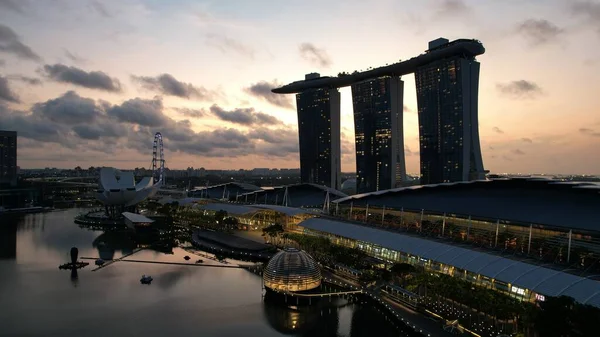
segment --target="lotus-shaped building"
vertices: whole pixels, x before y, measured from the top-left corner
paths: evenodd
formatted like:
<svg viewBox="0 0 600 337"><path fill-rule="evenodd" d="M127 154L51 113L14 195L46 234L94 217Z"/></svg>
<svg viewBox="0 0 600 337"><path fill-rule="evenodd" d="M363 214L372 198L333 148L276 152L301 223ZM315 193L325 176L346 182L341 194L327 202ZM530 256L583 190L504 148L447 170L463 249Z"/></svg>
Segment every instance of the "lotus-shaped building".
<svg viewBox="0 0 600 337"><path fill-rule="evenodd" d="M122 212L127 208L135 205L152 196L157 192L162 181L154 183L154 177L145 177L136 184L133 172L123 172L114 168L105 167L100 170L100 179L96 197L100 201L108 208L112 208L118 211Z"/></svg>

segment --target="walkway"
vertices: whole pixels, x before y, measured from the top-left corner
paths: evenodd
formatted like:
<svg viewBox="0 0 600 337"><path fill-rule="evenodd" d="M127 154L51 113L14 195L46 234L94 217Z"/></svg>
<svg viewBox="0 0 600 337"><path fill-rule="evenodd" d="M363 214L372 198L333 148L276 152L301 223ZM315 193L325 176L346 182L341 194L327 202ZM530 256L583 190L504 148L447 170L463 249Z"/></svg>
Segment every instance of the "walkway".
<svg viewBox="0 0 600 337"><path fill-rule="evenodd" d="M111 260L108 261L94 269L91 271L96 271L106 267L116 262L122 261L123 259L132 255L144 249L142 248L135 248L131 253L124 255L119 258ZM97 258L87 258L83 257L80 259L90 259L97 260Z"/></svg>

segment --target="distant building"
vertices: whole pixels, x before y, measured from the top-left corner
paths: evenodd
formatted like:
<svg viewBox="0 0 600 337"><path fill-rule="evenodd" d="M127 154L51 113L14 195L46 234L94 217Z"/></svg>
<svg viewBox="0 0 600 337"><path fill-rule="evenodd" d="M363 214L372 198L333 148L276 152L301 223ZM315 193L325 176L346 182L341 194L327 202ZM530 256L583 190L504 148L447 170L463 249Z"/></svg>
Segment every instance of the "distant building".
<svg viewBox="0 0 600 337"><path fill-rule="evenodd" d="M415 74L417 93L419 123L421 184L428 184L474 180L485 178L478 132L478 88L480 64L476 61L474 55L455 55L450 57L437 60L417 68ZM430 42L429 49L438 48L448 43L446 39L438 39Z"/></svg>
<svg viewBox="0 0 600 337"><path fill-rule="evenodd" d="M356 187L357 193L362 193L390 189L398 186L401 182L406 180L406 176L403 137L403 81L398 77L385 76L356 83L351 85L354 114L356 154Z"/></svg>
<svg viewBox="0 0 600 337"><path fill-rule="evenodd" d="M323 88L306 90L296 95L298 118L299 144L301 180L304 183L313 183L339 189L341 181L340 129L340 92L336 89ZM318 78L319 74L314 73L306 75L306 79Z"/></svg>
<svg viewBox="0 0 600 337"><path fill-rule="evenodd" d="M17 183L17 131L0 131L0 184L9 184L14 187Z"/></svg>

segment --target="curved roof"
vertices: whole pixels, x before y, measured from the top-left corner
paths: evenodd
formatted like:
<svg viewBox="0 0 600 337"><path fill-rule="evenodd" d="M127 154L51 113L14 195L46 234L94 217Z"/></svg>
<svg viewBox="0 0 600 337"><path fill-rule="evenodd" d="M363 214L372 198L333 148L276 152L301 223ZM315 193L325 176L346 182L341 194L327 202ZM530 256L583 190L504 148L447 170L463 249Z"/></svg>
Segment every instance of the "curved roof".
<svg viewBox="0 0 600 337"><path fill-rule="evenodd" d="M403 252L479 274L548 296L569 296L582 303L600 307L600 282L570 274L560 271L505 258L443 243L348 223L320 218L309 218L298 225L310 229L329 233L352 239L376 244L382 247Z"/></svg>
<svg viewBox="0 0 600 337"><path fill-rule="evenodd" d="M344 193L332 188L316 184L308 183L295 184L272 187L266 187L262 189L237 196L231 194L229 199L232 201L238 201L259 202L265 204L282 204L287 190L287 206L296 207L306 207L323 205L328 192L330 201L348 196Z"/></svg>
<svg viewBox="0 0 600 337"><path fill-rule="evenodd" d="M223 210L230 214L238 215L242 215L249 214L266 210L270 210L282 213L288 216L294 216L300 214L309 214L318 215L319 213L311 210L305 209L282 206L278 205L274 205L256 204L248 205L225 203L209 203L207 204L198 206L198 208L212 211L216 211Z"/></svg>
<svg viewBox="0 0 600 337"><path fill-rule="evenodd" d="M423 210L432 212L471 216L478 218L506 220L521 223L528 223L593 231L600 231L600 226L597 220L600 216L600 184L588 182L568 182L544 178L513 178L436 184L405 187L355 195L333 201L342 204L366 205L409 210Z"/></svg>

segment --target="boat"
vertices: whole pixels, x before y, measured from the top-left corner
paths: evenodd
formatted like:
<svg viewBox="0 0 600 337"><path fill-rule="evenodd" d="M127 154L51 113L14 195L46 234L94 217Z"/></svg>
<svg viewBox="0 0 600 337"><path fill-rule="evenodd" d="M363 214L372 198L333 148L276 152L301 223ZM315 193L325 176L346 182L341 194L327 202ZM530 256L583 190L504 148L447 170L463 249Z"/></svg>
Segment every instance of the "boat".
<svg viewBox="0 0 600 337"><path fill-rule="evenodd" d="M184 255L184 258L186 261L190 260L190 257L186 255L185 257Z"/></svg>
<svg viewBox="0 0 600 337"><path fill-rule="evenodd" d="M144 284L150 284L152 282L153 278L151 276L143 275L141 279L140 280L141 283Z"/></svg>
<svg viewBox="0 0 600 337"><path fill-rule="evenodd" d="M100 258L96 260L95 263L97 266L101 266L106 262L102 259Z"/></svg>

